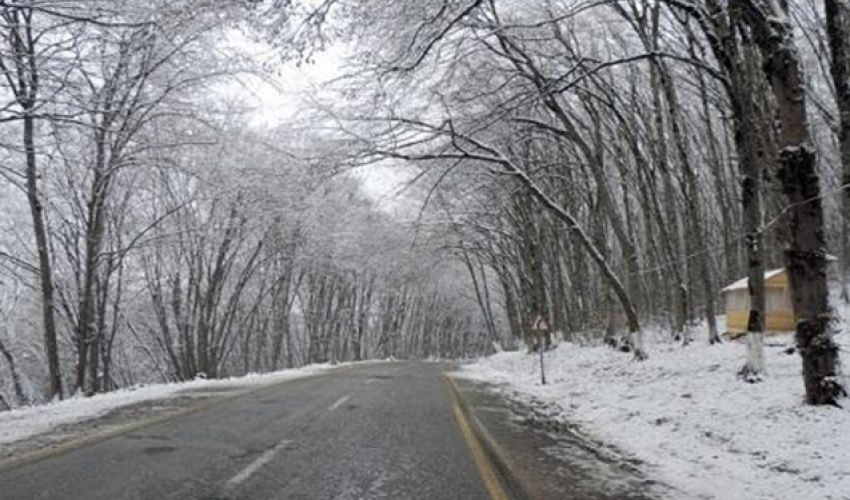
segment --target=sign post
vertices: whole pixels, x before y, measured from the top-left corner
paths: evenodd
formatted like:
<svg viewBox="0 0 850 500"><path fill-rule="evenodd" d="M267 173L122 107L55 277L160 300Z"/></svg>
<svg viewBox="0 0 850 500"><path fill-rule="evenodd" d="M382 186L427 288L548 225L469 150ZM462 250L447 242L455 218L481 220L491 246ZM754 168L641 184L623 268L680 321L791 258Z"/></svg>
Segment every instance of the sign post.
<svg viewBox="0 0 850 500"><path fill-rule="evenodd" d="M531 326L531 330L534 334L537 340L537 346L539 354L539 360L541 376L541 382L543 386L547 384L545 372L544 358L545 344L545 336L551 332L551 327L545 317L539 314Z"/></svg>

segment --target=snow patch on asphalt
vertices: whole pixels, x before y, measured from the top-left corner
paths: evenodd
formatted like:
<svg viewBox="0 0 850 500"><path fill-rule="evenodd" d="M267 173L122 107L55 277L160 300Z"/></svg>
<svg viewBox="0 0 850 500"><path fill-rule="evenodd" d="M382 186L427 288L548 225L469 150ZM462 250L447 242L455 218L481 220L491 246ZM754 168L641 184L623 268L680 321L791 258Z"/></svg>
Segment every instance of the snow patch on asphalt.
<svg viewBox="0 0 850 500"><path fill-rule="evenodd" d="M557 418L574 424L594 438L614 446L646 464L646 474L681 491L683 498L762 500L798 500L802 498L850 500L850 410L804 406L800 356L785 354L785 348L793 342L790 335L767 337L766 360L769 373L763 383L751 385L740 381L735 375L745 361L746 345L734 342L712 347L698 341L688 347L667 343L652 344L649 361L633 363L629 354L619 353L605 347L582 347L564 343L546 355L548 386L541 385L537 356L521 352L501 353L461 368L458 376L494 383L514 397L530 402L534 400L555 404ZM846 334L838 336L846 367L850 345Z"/></svg>
<svg viewBox="0 0 850 500"><path fill-rule="evenodd" d="M251 374L246 376L217 380L196 380L188 382L150 385L125 389L115 392L87 397L78 396L61 401L44 405L22 408L0 414L0 445L8 444L48 432L58 427L100 417L114 410L137 403L156 400L163 400L203 392L246 389L306 377L324 372L334 368L329 365L314 365L296 369L286 370L265 374Z"/></svg>

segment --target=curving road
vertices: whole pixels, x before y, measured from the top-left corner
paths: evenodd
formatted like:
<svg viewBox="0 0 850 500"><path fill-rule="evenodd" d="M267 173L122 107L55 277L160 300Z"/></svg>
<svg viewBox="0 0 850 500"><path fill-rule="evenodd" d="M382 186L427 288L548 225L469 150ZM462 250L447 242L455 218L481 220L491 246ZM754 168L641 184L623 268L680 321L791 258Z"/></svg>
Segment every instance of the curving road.
<svg viewBox="0 0 850 500"><path fill-rule="evenodd" d="M641 473L641 465L545 416L545 407L521 405L480 385L446 378L440 364L404 362L364 364L232 395L186 398L190 402L169 413L167 401L156 403L145 413L124 415L125 421L89 423L70 437L27 454L11 450L12 460L0 458L0 500L421 500L645 500L669 494Z"/></svg>
<svg viewBox="0 0 850 500"><path fill-rule="evenodd" d="M0 472L0 500L245 499L337 499L444 499L489 500L501 494L488 468L475 448L474 438L464 433L449 386L441 375L439 365L424 363L379 363L341 369L319 376L283 383L112 438Z"/></svg>

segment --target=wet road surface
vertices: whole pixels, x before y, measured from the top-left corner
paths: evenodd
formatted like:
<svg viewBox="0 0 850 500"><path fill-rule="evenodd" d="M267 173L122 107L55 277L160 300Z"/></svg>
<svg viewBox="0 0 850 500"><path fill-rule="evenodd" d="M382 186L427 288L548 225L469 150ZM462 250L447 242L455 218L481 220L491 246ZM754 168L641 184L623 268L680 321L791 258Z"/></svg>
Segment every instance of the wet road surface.
<svg viewBox="0 0 850 500"><path fill-rule="evenodd" d="M600 462L577 446L573 457L569 449L577 443L563 443L520 425L516 411L482 387L467 382L451 383L442 375L447 366L431 363L372 363L334 370L325 374L271 386L106 439L84 445L0 471L0 499L5 500L272 500L277 499L308 500L508 500L556 498L584 500L645 499L638 491L644 483L635 471ZM608 476L591 473L605 465L629 491L605 488Z"/></svg>

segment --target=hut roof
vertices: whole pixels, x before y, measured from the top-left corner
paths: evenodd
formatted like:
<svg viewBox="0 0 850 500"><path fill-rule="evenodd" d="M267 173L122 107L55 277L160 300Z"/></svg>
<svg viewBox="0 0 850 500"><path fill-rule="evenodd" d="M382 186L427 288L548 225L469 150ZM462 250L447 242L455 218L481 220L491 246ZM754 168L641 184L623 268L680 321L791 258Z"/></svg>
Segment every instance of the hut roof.
<svg viewBox="0 0 850 500"><path fill-rule="evenodd" d="M721 290L721 292L728 292L746 289L748 288L748 278L745 277L729 285ZM766 271L764 278L766 282L771 279L785 272L785 268L778 268L776 269ZM838 261L838 258L830 254L825 254L825 260L829 263L833 263Z"/></svg>
<svg viewBox="0 0 850 500"><path fill-rule="evenodd" d="M722 292L729 292L739 290L748 289L748 278L746 277L733 283L722 289ZM766 281L779 275L785 272L785 268L779 268L771 270L765 272L764 279Z"/></svg>

